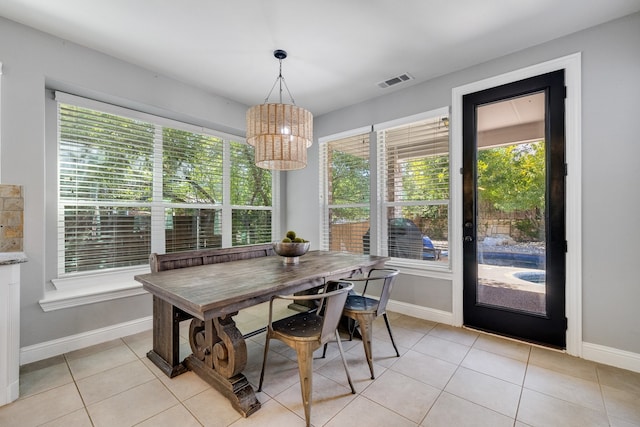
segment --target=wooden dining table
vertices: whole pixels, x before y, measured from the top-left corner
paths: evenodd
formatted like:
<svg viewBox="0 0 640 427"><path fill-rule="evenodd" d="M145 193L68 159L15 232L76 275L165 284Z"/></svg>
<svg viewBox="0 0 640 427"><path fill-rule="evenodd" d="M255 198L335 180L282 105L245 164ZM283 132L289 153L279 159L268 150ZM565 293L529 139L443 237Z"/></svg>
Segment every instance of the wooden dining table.
<svg viewBox="0 0 640 427"><path fill-rule="evenodd" d="M153 348L147 355L167 376L172 377L189 370L193 371L228 398L234 408L246 417L260 408L255 392L242 372L246 368L247 354L245 338L236 326L233 317L238 311L270 300L272 296L306 292L324 285L327 281L350 277L367 272L371 269L383 267L388 258L379 256L353 254L325 251L311 251L299 258L298 264L285 263L281 256L264 256L257 258L211 264L136 275L134 279L143 284L143 288L153 295ZM179 321L191 319L189 338L192 354L179 361Z"/></svg>

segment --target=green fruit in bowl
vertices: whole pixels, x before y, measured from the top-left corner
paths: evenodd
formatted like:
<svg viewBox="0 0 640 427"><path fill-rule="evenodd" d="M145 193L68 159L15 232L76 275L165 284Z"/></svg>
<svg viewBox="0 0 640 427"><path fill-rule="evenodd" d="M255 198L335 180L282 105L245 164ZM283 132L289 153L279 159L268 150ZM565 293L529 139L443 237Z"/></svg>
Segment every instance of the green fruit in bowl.
<svg viewBox="0 0 640 427"><path fill-rule="evenodd" d="M293 241L288 237L284 237L286 238L282 239L282 243L290 243Z"/></svg>
<svg viewBox="0 0 640 427"><path fill-rule="evenodd" d="M291 231L291 230L286 233L286 237L290 239L292 241L296 238L296 234L295 231Z"/></svg>
<svg viewBox="0 0 640 427"><path fill-rule="evenodd" d="M293 239L293 242L296 243L304 243L305 241L305 240L299 237L297 237Z"/></svg>

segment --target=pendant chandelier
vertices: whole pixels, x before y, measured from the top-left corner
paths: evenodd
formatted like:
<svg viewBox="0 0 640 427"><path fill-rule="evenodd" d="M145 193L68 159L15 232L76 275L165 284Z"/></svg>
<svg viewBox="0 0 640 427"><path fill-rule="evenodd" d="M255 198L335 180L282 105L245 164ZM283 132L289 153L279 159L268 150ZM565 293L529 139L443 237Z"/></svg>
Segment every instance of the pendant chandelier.
<svg viewBox="0 0 640 427"><path fill-rule="evenodd" d="M263 104L253 106L246 113L247 130L246 137L247 143L255 147L255 165L261 168L275 170L295 170L304 168L307 163L307 149L312 145L313 133L313 117L309 110L296 106L282 74L282 60L288 56L284 50L275 50L274 57L279 60L280 71L278 76ZM267 103L275 86L279 84L279 103ZM291 100L291 104L282 104L282 98L283 85Z"/></svg>

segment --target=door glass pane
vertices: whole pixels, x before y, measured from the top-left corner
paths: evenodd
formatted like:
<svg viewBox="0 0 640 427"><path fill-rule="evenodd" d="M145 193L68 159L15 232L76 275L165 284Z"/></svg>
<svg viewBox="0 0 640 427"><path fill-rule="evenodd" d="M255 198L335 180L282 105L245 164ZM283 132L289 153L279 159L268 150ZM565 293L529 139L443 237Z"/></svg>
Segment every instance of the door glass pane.
<svg viewBox="0 0 640 427"><path fill-rule="evenodd" d="M477 231L478 303L544 315L546 311L545 230L545 191L546 173L545 150L545 93L541 92L484 105L477 108Z"/></svg>

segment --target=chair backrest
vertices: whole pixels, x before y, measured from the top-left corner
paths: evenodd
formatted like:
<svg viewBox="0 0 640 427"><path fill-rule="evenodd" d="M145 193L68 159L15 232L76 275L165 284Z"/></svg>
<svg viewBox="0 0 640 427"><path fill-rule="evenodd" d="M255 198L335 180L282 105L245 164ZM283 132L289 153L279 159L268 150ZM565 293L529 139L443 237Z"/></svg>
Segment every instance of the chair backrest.
<svg viewBox="0 0 640 427"><path fill-rule="evenodd" d="M366 279L363 291L363 295L364 295L370 282L382 282L382 288L380 292L378 305L376 315L380 315L385 312L387 303L390 298L391 291L396 278L399 273L399 270L388 268L382 268L378 269L374 269L370 270Z"/></svg>
<svg viewBox="0 0 640 427"><path fill-rule="evenodd" d="M323 344L335 337L335 331L341 318L343 309L349 292L353 287L353 283L343 280L335 282L328 282L326 288L330 289L337 285L339 289L324 294L319 311L322 311L323 319L322 332L321 330L320 342Z"/></svg>

